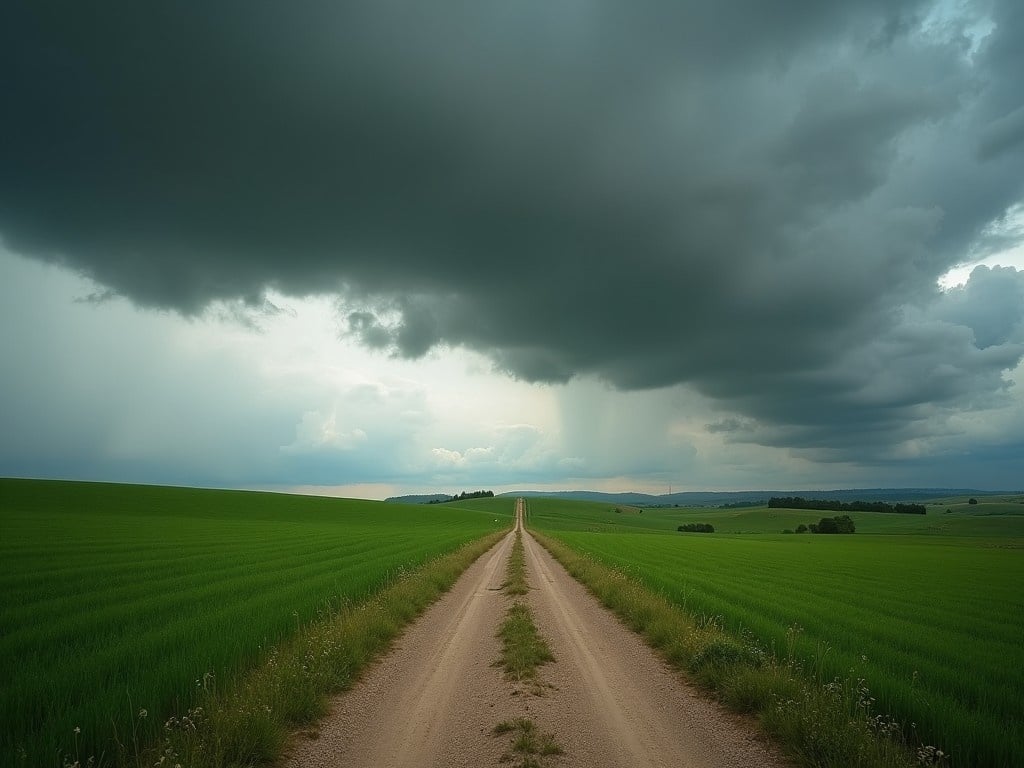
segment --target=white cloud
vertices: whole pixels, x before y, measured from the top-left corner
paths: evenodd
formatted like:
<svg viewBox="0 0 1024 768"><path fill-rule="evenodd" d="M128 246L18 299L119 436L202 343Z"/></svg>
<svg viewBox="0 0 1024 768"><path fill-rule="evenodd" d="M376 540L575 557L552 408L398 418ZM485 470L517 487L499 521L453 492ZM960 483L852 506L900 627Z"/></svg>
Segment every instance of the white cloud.
<svg viewBox="0 0 1024 768"><path fill-rule="evenodd" d="M296 429L295 441L281 448L282 452L294 454L313 453L324 451L351 451L356 449L367 441L367 433L359 427L346 431L339 425L337 412L333 411L326 415L318 411L306 411Z"/></svg>

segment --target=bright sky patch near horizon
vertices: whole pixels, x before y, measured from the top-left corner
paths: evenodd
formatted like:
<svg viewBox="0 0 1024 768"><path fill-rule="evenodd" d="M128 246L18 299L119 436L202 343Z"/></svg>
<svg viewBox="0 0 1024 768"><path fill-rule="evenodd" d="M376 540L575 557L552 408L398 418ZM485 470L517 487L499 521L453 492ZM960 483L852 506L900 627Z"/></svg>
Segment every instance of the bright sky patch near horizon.
<svg viewBox="0 0 1024 768"><path fill-rule="evenodd" d="M1024 14L1016 0L862 2L841 4L733 0L723 3L460 3L231 4L215 8L9 4L0 12L0 66L7 103L0 157L0 356L0 475L280 489L378 498L406 492L579 488L646 491L935 486L1016 490L1024 461L1024 99Z"/></svg>

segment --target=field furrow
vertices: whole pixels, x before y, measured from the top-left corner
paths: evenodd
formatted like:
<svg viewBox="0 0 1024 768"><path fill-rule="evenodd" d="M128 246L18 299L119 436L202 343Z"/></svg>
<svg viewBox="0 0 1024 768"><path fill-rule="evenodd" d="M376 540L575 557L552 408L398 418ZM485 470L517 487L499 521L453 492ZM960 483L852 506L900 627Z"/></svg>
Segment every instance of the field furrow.
<svg viewBox="0 0 1024 768"><path fill-rule="evenodd" d="M57 764L73 743L77 726L79 755L113 754L115 730L122 744L131 732L142 743L154 741L169 713L184 711L195 696L196 682L210 672L218 685L260 661L270 645L287 639L298 627L369 599L399 576L466 543L511 525L511 503L503 511L454 506L418 507L264 494L164 488L0 480L0 584L5 598L0 610L0 719L0 765Z"/></svg>
<svg viewBox="0 0 1024 768"><path fill-rule="evenodd" d="M1011 765L1024 747L1024 730L1019 717L1024 680L1024 599L1019 586L1024 580L1024 564L1019 539L999 539L1010 524L1021 535L1020 520L944 518L951 528L973 534L954 538L912 535L913 525L929 531L937 521L896 515L858 515L858 527L897 530L897 535L814 536L687 534L674 531L676 521L713 521L716 527L762 525L776 515L776 510L736 513L717 510L652 510L630 517L585 505L538 499L531 503L532 524L578 551L615 568L704 621L714 621L733 634L744 635L778 657L795 656L808 672L826 681L863 679L869 687L875 713L895 715L915 739L941 746L956 757L955 765ZM991 525L992 537L981 535Z"/></svg>

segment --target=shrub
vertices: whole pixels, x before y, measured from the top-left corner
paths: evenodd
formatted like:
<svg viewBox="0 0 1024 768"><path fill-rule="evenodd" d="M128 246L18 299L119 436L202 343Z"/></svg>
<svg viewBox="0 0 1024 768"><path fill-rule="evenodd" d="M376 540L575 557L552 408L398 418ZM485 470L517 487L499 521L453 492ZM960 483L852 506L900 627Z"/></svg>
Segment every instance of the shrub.
<svg viewBox="0 0 1024 768"><path fill-rule="evenodd" d="M797 527L795 532L798 534L807 533L809 529L806 524L801 523Z"/></svg>
<svg viewBox="0 0 1024 768"><path fill-rule="evenodd" d="M714 533L714 529L713 525L704 523L687 523L677 527L677 531L682 532Z"/></svg>
<svg viewBox="0 0 1024 768"><path fill-rule="evenodd" d="M846 515L842 515L832 518L826 517L821 519L818 524L811 524L810 529L812 533L832 534L849 533L851 534L855 532L855 527L851 518Z"/></svg>

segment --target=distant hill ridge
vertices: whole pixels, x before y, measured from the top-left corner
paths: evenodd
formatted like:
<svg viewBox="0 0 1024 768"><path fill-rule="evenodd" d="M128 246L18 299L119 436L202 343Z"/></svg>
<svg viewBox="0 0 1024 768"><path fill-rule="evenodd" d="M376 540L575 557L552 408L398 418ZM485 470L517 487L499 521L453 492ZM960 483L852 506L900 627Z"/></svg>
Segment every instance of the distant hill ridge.
<svg viewBox="0 0 1024 768"><path fill-rule="evenodd" d="M608 493L582 490L553 492L524 490L499 494L501 496L548 497L639 506L673 505L688 506L718 506L729 503L759 501L767 502L769 498L798 496L807 499L825 499L846 502L861 501L908 502L958 496L982 496L1005 495L1012 491L985 491L976 489L942 488L863 488L859 489L813 490L761 490L726 492L682 492L660 495L628 492L624 493Z"/></svg>

